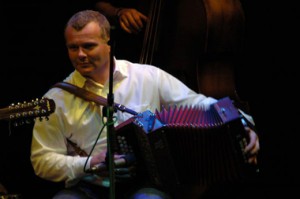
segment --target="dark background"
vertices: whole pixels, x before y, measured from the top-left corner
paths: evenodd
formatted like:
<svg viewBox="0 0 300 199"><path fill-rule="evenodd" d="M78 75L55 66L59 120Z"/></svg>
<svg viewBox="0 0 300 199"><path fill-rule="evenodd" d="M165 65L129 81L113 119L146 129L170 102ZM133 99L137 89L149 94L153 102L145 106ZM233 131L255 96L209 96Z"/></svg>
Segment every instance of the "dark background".
<svg viewBox="0 0 300 199"><path fill-rule="evenodd" d="M241 96L249 102L251 113L255 120L257 129L260 137L261 149L259 156L260 168L260 175L255 189L262 192L257 197L268 198L275 196L287 197L296 193L296 184L299 178L298 147L299 138L298 119L299 104L297 95L298 89L297 81L300 76L297 71L299 47L296 16L297 10L295 5L262 1L242 1L246 16L247 29L245 54L243 67L237 70L237 88ZM86 1L61 1L59 2L29 1L1 1L1 70L0 79L1 91L0 104L3 108L13 103L28 101L40 97L55 83L64 79L73 69L68 60L63 38L63 28L66 21L76 10L90 7ZM29 157L32 124L19 127L9 126L9 122L2 120L0 124L1 163L1 181L6 186L10 193L20 193L27 198L38 198L38 194L42 193L48 195L52 194L51 183L35 177L30 164Z"/></svg>

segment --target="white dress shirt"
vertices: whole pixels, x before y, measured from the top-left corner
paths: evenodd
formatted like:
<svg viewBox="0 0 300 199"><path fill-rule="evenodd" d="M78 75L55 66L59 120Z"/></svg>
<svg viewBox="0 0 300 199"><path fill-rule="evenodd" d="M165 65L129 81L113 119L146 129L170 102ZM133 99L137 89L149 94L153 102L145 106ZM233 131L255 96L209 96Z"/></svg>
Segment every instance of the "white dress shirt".
<svg viewBox="0 0 300 199"><path fill-rule="evenodd" d="M88 153L91 151L94 144L105 121L102 117L102 107L92 102L87 101L68 92L59 88L51 88L44 96L55 101L56 108L54 113L51 114L48 121L36 121L34 126L31 150L31 160L35 173L42 178L57 182L61 181L65 181L67 187L71 186L77 182L80 178L87 175L83 169L88 157L72 156L68 154L66 139L68 138L75 143L82 149ZM171 105L184 105L199 106L207 108L217 100L194 92L173 76L156 67L148 65L135 64L124 60L115 60L115 68L113 76L113 84L114 102L121 104L134 111L140 113L149 110L153 112L160 109L162 105L166 106ZM106 98L109 90L109 82L107 81L104 86L97 83L80 75L78 71L73 71L64 81L75 85L93 92ZM107 147L106 142L106 127L102 133L92 154L96 154ZM129 119L132 115L125 112L118 111L115 115L117 119L115 126ZM90 166L90 158L86 165L88 169Z"/></svg>

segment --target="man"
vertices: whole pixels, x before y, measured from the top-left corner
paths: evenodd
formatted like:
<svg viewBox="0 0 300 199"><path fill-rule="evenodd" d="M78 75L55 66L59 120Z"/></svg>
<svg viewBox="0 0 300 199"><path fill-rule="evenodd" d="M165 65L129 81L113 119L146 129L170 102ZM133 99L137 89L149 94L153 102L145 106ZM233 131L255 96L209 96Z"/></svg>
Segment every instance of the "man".
<svg viewBox="0 0 300 199"><path fill-rule="evenodd" d="M56 182L64 181L66 189L56 195L56 199L69 197L70 198L108 198L108 189L103 187L107 185L104 177L86 173L84 167L88 169L105 161L107 150L106 129L98 136L105 123L102 113L103 107L74 95L60 88L51 88L44 96L55 100L56 108L54 113L50 115L48 123L36 121L33 131L31 154L31 160L35 173L42 178ZM69 58L75 69L64 81L85 89L98 95L106 97L109 90L110 53L111 48L108 44L110 37L110 24L104 16L97 11L85 10L74 14L69 20L65 28L65 37ZM114 97L115 102L119 103L139 113L149 110L153 112L163 105L167 106L171 104L199 106L206 109L217 100L194 92L177 79L157 67L132 63L125 60L114 59L113 85ZM127 186L125 182L117 188L117 197L125 199L137 192L136 198L145 194L150 197L167 198L164 193L150 187L144 190L144 184L136 184ZM249 156L249 163L256 163L256 155L259 149L258 137L252 129L245 127L250 139L245 151ZM128 113L119 112L115 112L116 126L133 116ZM90 157L71 154L69 142L87 154L92 153ZM115 159L119 159L123 156L115 154Z"/></svg>

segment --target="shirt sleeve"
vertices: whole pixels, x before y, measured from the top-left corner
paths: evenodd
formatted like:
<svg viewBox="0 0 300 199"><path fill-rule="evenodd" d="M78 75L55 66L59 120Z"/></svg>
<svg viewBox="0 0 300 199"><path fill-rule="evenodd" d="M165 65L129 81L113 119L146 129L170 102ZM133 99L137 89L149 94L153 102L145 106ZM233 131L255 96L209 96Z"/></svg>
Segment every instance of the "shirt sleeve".
<svg viewBox="0 0 300 199"><path fill-rule="evenodd" d="M33 133L31 147L31 161L35 174L44 179L56 182L64 181L68 182L85 175L84 170L85 164L89 169L90 161L86 163L88 157L81 157L78 155L74 156L68 155L67 145L65 136L63 132L65 130L63 114L60 108L60 102L56 100L56 109L54 113L49 116L49 120L43 121L37 120L34 125L33 129Z"/></svg>
<svg viewBox="0 0 300 199"><path fill-rule="evenodd" d="M157 85L160 92L160 96L162 100L163 104L168 105L170 104L183 105L197 106L201 107L205 109L208 109L211 104L217 101L217 100L211 97L205 96L204 94L198 93L187 87L185 84L175 77L164 71L159 69L157 73L158 81L157 79L158 84Z"/></svg>

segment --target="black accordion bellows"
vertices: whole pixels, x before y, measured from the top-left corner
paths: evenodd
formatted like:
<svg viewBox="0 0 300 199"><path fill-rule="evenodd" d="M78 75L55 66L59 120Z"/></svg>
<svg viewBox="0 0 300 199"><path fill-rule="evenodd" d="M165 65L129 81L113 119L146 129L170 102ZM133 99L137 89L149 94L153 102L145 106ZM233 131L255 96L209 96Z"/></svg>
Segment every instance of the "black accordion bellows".
<svg viewBox="0 0 300 199"><path fill-rule="evenodd" d="M209 185L219 183L236 182L245 179L248 174L248 164L245 156L243 150L247 142L243 124L241 121L241 116L229 98L223 98L213 105L207 110L195 107L168 107L154 113L146 111L133 117L116 127L116 134L119 141L119 153L134 153L137 160L137 176L144 178L146 177L157 186L170 187L183 184L183 185L198 184Z"/></svg>

